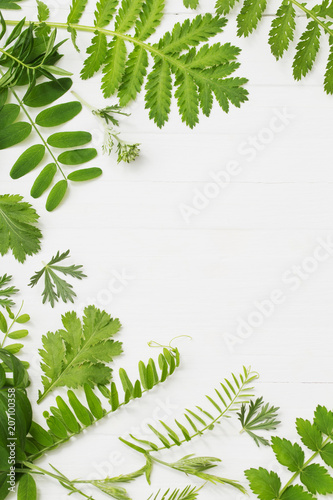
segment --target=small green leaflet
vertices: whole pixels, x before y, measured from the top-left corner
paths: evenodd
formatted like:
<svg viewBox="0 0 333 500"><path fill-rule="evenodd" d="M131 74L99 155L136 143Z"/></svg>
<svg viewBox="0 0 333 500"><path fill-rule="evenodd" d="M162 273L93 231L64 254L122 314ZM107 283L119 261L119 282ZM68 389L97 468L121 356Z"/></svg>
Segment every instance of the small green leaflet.
<svg viewBox="0 0 333 500"><path fill-rule="evenodd" d="M262 397L254 401L252 399L248 405L243 404L239 413L238 412L238 417L241 423L243 430L248 433L250 437L252 437L258 446L261 444L268 446L269 445L269 441L256 433L256 431L261 430L269 431L274 430L281 423L277 419L279 408L264 403Z"/></svg>
<svg viewBox="0 0 333 500"><path fill-rule="evenodd" d="M62 104L59 104L41 111L37 116L35 120L37 125L44 127L54 127L62 124L72 119L79 114L82 109L82 104L77 101L73 101Z"/></svg>
<svg viewBox="0 0 333 500"><path fill-rule="evenodd" d="M194 500L198 499L199 491L203 488L201 487L186 486L183 490L177 489L173 490L169 489L164 493L159 490L156 495L152 494L147 500Z"/></svg>
<svg viewBox="0 0 333 500"><path fill-rule="evenodd" d="M257 495L260 500L275 500L279 495L281 487L281 481L278 475L274 471L269 472L269 471L263 468L257 469L250 469L245 472L245 474L250 484L251 491Z"/></svg>
<svg viewBox="0 0 333 500"><path fill-rule="evenodd" d="M19 290L13 286L8 286L12 280L12 276L5 274L6 275L0 276L0 306L4 308L10 308L12 307L16 304L13 300L14 295L19 292Z"/></svg>
<svg viewBox="0 0 333 500"><path fill-rule="evenodd" d="M40 242L42 235L36 224L39 217L34 208L29 203L22 201L23 197L19 195L7 195L0 195L0 254L5 255L11 249L14 256L19 262L23 263L28 255L36 254L40 249Z"/></svg>
<svg viewBox="0 0 333 500"><path fill-rule="evenodd" d="M73 303L76 295L71 284L58 276L60 274L81 280L87 276L83 274L81 265L60 266L59 263L70 257L70 251L68 250L63 253L58 252L43 269L37 272L31 279L29 286L34 287L44 275L44 284L45 288L42 294L43 299L43 303L49 302L52 308L60 299L65 303L69 301Z"/></svg>
<svg viewBox="0 0 333 500"><path fill-rule="evenodd" d="M62 316L63 329L59 330L54 333L49 332L42 339L43 347L40 351L42 362L41 366L44 373L42 379L44 390L39 396L38 402L42 401L46 395L57 387L66 386L70 388L75 388L87 385L92 387L99 384L104 385L111 381L112 371L107 365L116 356L120 355L122 351L122 344L113 340L113 336L119 332L121 326L118 319L113 319L105 311L101 311L94 306L87 306L84 311L83 322L78 318L75 312L69 312Z"/></svg>
<svg viewBox="0 0 333 500"><path fill-rule="evenodd" d="M50 14L50 11L48 7L43 1L39 0L37 0L38 17L38 21L41 22L45 21L49 18Z"/></svg>
<svg viewBox="0 0 333 500"><path fill-rule="evenodd" d="M321 449L323 439L321 434L318 428L308 420L304 420L299 417L296 422L297 431L302 441L309 449L313 451L317 451Z"/></svg>
<svg viewBox="0 0 333 500"><path fill-rule="evenodd" d="M37 498L37 490L36 483L32 475L28 474L23 474L23 475L19 482L17 494L17 500L36 500Z"/></svg>
<svg viewBox="0 0 333 500"><path fill-rule="evenodd" d="M277 437L272 437L272 448L274 452L279 463L285 466L292 472L296 472L301 470L304 464L305 458L304 452L300 446L297 443L293 444L288 440Z"/></svg>
<svg viewBox="0 0 333 500"><path fill-rule="evenodd" d="M319 405L316 409L315 414L314 422L319 431L328 436L331 436L333 432L333 413L332 411L328 411L325 407Z"/></svg>

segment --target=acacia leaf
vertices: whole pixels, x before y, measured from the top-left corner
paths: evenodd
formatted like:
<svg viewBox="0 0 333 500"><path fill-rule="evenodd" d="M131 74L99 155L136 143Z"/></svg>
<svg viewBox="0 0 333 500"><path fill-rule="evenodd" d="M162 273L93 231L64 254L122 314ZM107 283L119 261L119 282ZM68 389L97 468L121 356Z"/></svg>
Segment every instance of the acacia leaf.
<svg viewBox="0 0 333 500"><path fill-rule="evenodd" d="M45 145L36 144L28 148L18 159L13 166L10 172L11 179L17 179L22 177L27 174L35 168L42 160L45 154Z"/></svg>

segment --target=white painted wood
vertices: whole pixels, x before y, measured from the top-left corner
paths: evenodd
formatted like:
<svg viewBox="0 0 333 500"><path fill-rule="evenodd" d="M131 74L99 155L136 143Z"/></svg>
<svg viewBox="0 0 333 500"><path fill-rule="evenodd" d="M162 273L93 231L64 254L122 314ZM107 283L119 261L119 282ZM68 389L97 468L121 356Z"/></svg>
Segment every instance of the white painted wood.
<svg viewBox="0 0 333 500"><path fill-rule="evenodd" d="M327 47L324 41L319 61L311 75L300 83L294 83L291 74L292 53L276 64L267 44L271 15L279 4L273 1L258 32L246 40L236 39L234 15L221 39L242 46L240 75L249 77L250 100L239 110L233 108L227 116L216 106L210 119L203 119L193 132L182 126L173 102L173 112L167 126L161 132L148 120L142 96L130 107L131 118L121 120L125 138L142 144L142 156L135 164L117 166L115 157L99 157L95 163L104 167L104 177L95 182L74 188L63 206L51 215L45 212L43 199L33 202L41 216L40 222L44 235L42 251L22 266L9 255L1 258L0 273L12 273L32 320L24 354L32 360L30 393L34 398L40 385L38 352L42 334L60 327L60 315L73 307L60 303L54 310L41 304L41 286L31 289L26 286L33 271L58 250L71 249L73 261L83 264L89 278L75 285L78 297L75 307L78 311L92 301L121 319L125 354L116 363L116 367L124 366L135 377L137 361L158 354L146 345L152 339L166 344L176 335L190 335L194 340L181 339L177 341L184 361L176 376L150 395L92 429L73 443L51 453L41 462L45 467L50 462L72 477L86 477L91 474L117 475L142 465L139 457L118 442L117 437L132 431L146 432L146 424L158 408L158 418L181 417L184 409L203 402L204 394L212 394L214 387L232 371L239 372L243 364L251 366L261 374L255 393L281 408L282 423L278 433L295 440L294 423L296 416L310 418L318 402L332 407L332 346L333 256L323 250L323 242L333 241L333 167L331 159L331 120L333 100L322 92L322 83ZM237 420L232 420L201 439L165 457L178 458L188 453L218 456L224 459L218 473L243 481L243 469L262 465L276 469L270 449L258 449L248 437L239 435ZM62 64L74 72L75 90L98 107L103 104L99 89L99 77L82 83L78 76L84 54L76 54L68 42ZM152 491L190 483L182 475L161 469L152 475L153 489L142 479L127 487L134 500L146 500ZM1 193L22 193L27 199L34 174L14 182L8 176L9 168L21 151L20 146L1 153ZM185 222L181 212L181 205L193 206L193 199L215 187L208 187L214 175L226 181L214 199L200 202L208 206ZM257 327L248 327L248 339L239 338L239 326L262 307L278 289L284 303L275 305ZM239 500L244 497L230 489L208 486L199 497L204 500ZM194 15L183 7L181 0L167 1L168 14L163 27L168 30L175 21ZM41 499L57 500L67 498L66 492L57 484L41 479L39 485ZM93 131L95 146L100 145L100 127L87 110L80 117L80 127ZM68 6L66 1L53 4L52 14L59 22L65 19ZM282 129L272 133L272 118L289 115ZM110 290L110 282L119 274L125 278L117 294ZM35 12L34 1L24 3L23 11L29 19ZM35 413L38 420L52 402L51 396ZM237 173L225 178L230 162L237 162ZM201 11L213 11L214 1L204 0ZM296 280L294 266L301 266L303 279ZM91 2L84 21L89 22L95 5ZM249 141L257 140L257 152L249 152ZM89 36L80 34L80 42L89 44ZM230 335L238 340L231 350ZM6 16L19 19L19 11ZM94 492L95 499L104 497Z"/></svg>

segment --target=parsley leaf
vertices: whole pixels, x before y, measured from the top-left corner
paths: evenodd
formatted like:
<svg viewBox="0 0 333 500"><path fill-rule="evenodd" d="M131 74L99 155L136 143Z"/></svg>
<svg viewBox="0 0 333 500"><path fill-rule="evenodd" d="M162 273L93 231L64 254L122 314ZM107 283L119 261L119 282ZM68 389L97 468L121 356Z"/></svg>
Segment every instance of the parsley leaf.
<svg viewBox="0 0 333 500"><path fill-rule="evenodd" d="M258 447L262 444L268 447L269 441L254 432L258 430L267 430L265 431L275 430L280 422L276 419L277 415L278 407L270 406L268 403L264 404L262 396L254 401L253 400L247 405L243 404L239 413L238 412L238 417L241 423L244 432L247 432L249 436L253 438ZM248 410L246 414L246 409Z"/></svg>
<svg viewBox="0 0 333 500"><path fill-rule="evenodd" d="M22 201L23 197L19 195L12 195L6 194L0 196L0 254L5 255L11 249L14 256L18 261L22 263L26 260L26 256L36 254L40 249L40 240L42 236L41 231L35 226L39 217L34 208L28 203Z"/></svg>
<svg viewBox="0 0 333 500"><path fill-rule="evenodd" d="M45 286L42 296L43 298L43 303L49 302L52 308L60 298L65 304L68 300L73 303L76 295L71 284L57 275L61 273L65 276L70 276L80 280L87 276L81 271L82 265L61 266L55 265L70 257L70 250L68 250L60 255L59 250L57 253L44 268L37 272L35 274L31 279L29 286L34 287L42 277L44 274Z"/></svg>
<svg viewBox="0 0 333 500"><path fill-rule="evenodd" d="M0 276L0 306L4 308L9 308L14 307L15 303L12 299L12 298L19 290L13 286L10 286L6 287L10 282L12 280L12 276L6 274L2 276Z"/></svg>
<svg viewBox="0 0 333 500"><path fill-rule="evenodd" d="M84 311L83 322L78 318L75 312L69 312L62 316L63 329L59 330L54 333L49 332L42 338L43 348L39 351L42 359L41 367L45 375L42 378L44 392L39 394L38 403L56 387L78 388L87 384L92 387L99 384L105 385L111 380L112 370L105 364L112 361L114 357L120 355L122 351L122 342L115 342L112 338L120 329L121 325L118 319L113 319L105 311L101 311L94 306L87 306Z"/></svg>

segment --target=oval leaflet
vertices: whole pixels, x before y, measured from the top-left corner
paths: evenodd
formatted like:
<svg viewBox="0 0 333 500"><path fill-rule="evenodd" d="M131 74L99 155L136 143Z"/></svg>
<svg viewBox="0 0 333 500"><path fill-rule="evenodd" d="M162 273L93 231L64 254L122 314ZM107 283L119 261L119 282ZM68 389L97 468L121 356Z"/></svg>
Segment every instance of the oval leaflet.
<svg viewBox="0 0 333 500"><path fill-rule="evenodd" d="M37 125L45 127L52 127L60 125L69 121L79 114L82 109L81 102L76 101L66 103L57 105L42 111L38 114L35 121Z"/></svg>
<svg viewBox="0 0 333 500"><path fill-rule="evenodd" d="M44 156L45 152L45 146L37 144L32 146L25 151L18 159L13 166L10 172L10 175L13 179L17 179L22 177L31 171L40 163Z"/></svg>

